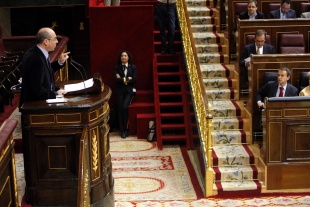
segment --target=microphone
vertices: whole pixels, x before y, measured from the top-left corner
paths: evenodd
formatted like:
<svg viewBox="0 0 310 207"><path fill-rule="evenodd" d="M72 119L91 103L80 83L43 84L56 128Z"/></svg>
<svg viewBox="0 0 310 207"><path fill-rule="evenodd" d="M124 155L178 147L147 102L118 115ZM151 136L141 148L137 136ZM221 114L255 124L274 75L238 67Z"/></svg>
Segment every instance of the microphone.
<svg viewBox="0 0 310 207"><path fill-rule="evenodd" d="M73 60L71 58L70 65L79 72L82 78L84 86L85 94L86 96L86 87L84 78L82 73L81 70L72 63Z"/></svg>
<svg viewBox="0 0 310 207"><path fill-rule="evenodd" d="M86 73L85 68L83 66L72 59L71 58L71 63L75 63L73 64L80 66L83 70L85 77L85 79L88 79Z"/></svg>

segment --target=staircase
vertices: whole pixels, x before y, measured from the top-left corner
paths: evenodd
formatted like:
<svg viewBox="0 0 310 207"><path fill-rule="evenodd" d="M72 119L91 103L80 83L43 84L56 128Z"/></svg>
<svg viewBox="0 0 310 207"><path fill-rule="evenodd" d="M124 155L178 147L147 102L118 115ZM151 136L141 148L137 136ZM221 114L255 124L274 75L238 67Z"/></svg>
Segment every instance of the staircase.
<svg viewBox="0 0 310 207"><path fill-rule="evenodd" d="M216 9L210 6L214 2L202 0L188 0L186 2L189 19L195 41L196 50L201 72L203 77L204 89L201 93L206 93L209 103L211 103L211 109L213 117L212 141L213 145L212 158L215 175L214 180L214 194L225 195L253 195L261 193L261 184L258 180L258 169L256 166L256 160L253 151L256 147L252 145L251 122L251 117L245 109L243 102L239 100L238 84L239 76L233 64L229 64L228 49L227 47L228 43L223 33L220 32L219 15ZM212 182L210 179L205 182Z"/></svg>
<svg viewBox="0 0 310 207"><path fill-rule="evenodd" d="M162 149L164 143L168 143L170 142L183 144L189 149L191 145L190 142L192 135L192 130L190 130L192 126L191 119L192 113L190 113L191 104L186 68L184 64L184 59L182 51L180 32L176 31L175 45L176 55L166 54L160 54L160 46L159 29L154 29L154 49L155 53L153 63L154 93L155 112L156 122L156 133L158 149Z"/></svg>

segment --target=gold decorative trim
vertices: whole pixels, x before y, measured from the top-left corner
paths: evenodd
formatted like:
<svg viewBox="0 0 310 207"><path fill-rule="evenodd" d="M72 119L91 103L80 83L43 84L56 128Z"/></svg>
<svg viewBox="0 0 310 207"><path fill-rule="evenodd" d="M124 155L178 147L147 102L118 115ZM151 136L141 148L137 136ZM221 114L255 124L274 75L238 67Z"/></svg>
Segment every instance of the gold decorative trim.
<svg viewBox="0 0 310 207"><path fill-rule="evenodd" d="M98 163L99 163L99 142L98 137L99 139L98 132L98 127L96 127L90 130L91 136L91 158L92 168L94 172L93 177L93 181L100 177L100 167Z"/></svg>
<svg viewBox="0 0 310 207"><path fill-rule="evenodd" d="M283 116L282 111L283 110L269 110L269 116L270 118L274 118L277 117L278 118Z"/></svg>
<svg viewBox="0 0 310 207"><path fill-rule="evenodd" d="M8 177L6 178L3 186L1 187L0 192L0 198L2 194L7 184L8 184L9 188L8 190L5 190L9 192L10 195L12 191L11 186L9 180L10 182L10 176L6 176ZM11 199L8 206L11 206L12 201ZM12 195L9 197L12 198Z"/></svg>
<svg viewBox="0 0 310 207"><path fill-rule="evenodd" d="M7 140L6 145L6 146L0 153L0 163L3 159L3 158L9 149L10 148L10 144L13 142L11 142L12 136Z"/></svg>
<svg viewBox="0 0 310 207"><path fill-rule="evenodd" d="M101 115L104 115L108 113L109 113L110 109L108 102L105 102L105 103L103 107L103 114Z"/></svg>
<svg viewBox="0 0 310 207"><path fill-rule="evenodd" d="M81 113L73 113L69 114L56 114L56 123L69 123L67 124L74 123L81 123L82 118L81 117ZM71 119L73 120L71 121L60 121L60 119L66 120Z"/></svg>
<svg viewBox="0 0 310 207"><path fill-rule="evenodd" d="M198 75L199 65L195 52L195 45L192 44L194 41L190 30L189 19L186 15L187 8L185 0L177 0L176 2L178 15L182 37L183 49L184 54L185 58L188 75L190 80L189 83L195 83L190 85L194 104L194 108L196 116L198 130L200 133L201 144L203 145L202 148L204 150L204 154L207 155L207 153L210 148L212 149L212 142L208 144L208 125L206 117L207 112L206 105L208 101L206 97L201 94L201 91L203 87ZM213 195L213 184L214 178L212 177L206 184L206 196L210 196ZM206 157L208 168L208 172L213 171L212 165L212 161Z"/></svg>
<svg viewBox="0 0 310 207"><path fill-rule="evenodd" d="M43 114L41 115L30 115L30 124L37 125L35 124L40 125L55 123L55 119L56 121L54 114ZM44 120L47 120L49 118L52 120L48 121L42 121L42 117L44 117ZM38 119L40 120L35 120Z"/></svg>
<svg viewBox="0 0 310 207"><path fill-rule="evenodd" d="M11 153L12 166L10 167L12 167L13 177L13 183L15 191L14 193L15 201L15 205L16 207L19 206L18 193L17 177L16 170L15 154L14 148ZM12 137L13 139L13 136Z"/></svg>
<svg viewBox="0 0 310 207"><path fill-rule="evenodd" d="M98 120L98 109L95 110L90 112L89 113L89 121L91 122L96 120L97 118Z"/></svg>
<svg viewBox="0 0 310 207"><path fill-rule="evenodd" d="M307 111L309 110L305 109L284 109L284 117L307 117ZM292 115L289 115L290 114Z"/></svg>

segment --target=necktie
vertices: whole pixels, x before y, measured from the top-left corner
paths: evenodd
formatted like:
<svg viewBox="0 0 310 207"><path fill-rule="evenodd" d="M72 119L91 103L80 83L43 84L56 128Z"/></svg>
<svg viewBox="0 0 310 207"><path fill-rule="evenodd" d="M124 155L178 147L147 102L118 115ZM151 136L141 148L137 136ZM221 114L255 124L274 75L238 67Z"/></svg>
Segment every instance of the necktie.
<svg viewBox="0 0 310 207"><path fill-rule="evenodd" d="M259 55L261 54L260 49L261 48L258 48L256 53Z"/></svg>
<svg viewBox="0 0 310 207"><path fill-rule="evenodd" d="M50 71L51 77L51 85L50 83L51 87L51 90L54 91L55 91L54 81L53 70L51 66L50 59L48 55L47 59L48 67Z"/></svg>
<svg viewBox="0 0 310 207"><path fill-rule="evenodd" d="M278 88L280 89L279 97L283 97L284 94L283 93L284 88L282 87Z"/></svg>

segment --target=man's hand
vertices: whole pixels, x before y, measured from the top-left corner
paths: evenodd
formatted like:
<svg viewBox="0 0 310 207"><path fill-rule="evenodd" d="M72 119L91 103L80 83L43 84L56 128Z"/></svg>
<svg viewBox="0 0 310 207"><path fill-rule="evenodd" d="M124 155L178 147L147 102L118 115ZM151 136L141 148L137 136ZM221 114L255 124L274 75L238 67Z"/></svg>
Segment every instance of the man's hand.
<svg viewBox="0 0 310 207"><path fill-rule="evenodd" d="M265 102L258 102L257 104L259 108L265 108L264 103Z"/></svg>
<svg viewBox="0 0 310 207"><path fill-rule="evenodd" d="M250 67L250 62L245 62L245 66L248 67Z"/></svg>
<svg viewBox="0 0 310 207"><path fill-rule="evenodd" d="M70 57L67 55L71 53L69 52L64 52L66 53L62 53L59 58L58 60L60 64L62 64Z"/></svg>
<svg viewBox="0 0 310 207"><path fill-rule="evenodd" d="M67 91L62 89L61 89L57 91L57 95L63 95L67 93Z"/></svg>

